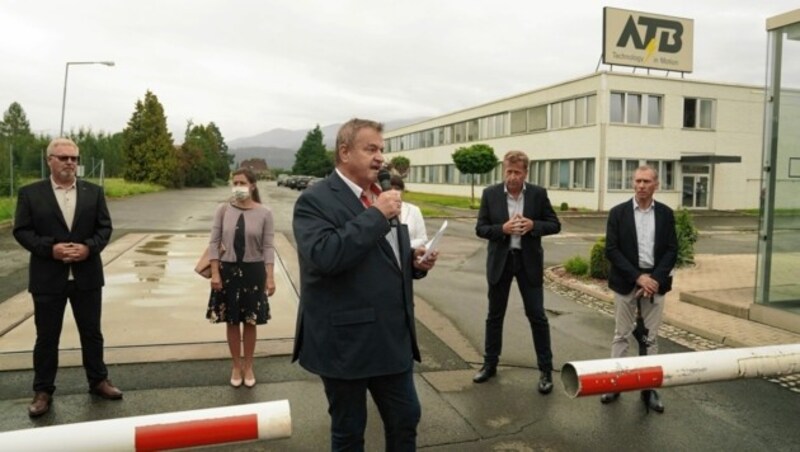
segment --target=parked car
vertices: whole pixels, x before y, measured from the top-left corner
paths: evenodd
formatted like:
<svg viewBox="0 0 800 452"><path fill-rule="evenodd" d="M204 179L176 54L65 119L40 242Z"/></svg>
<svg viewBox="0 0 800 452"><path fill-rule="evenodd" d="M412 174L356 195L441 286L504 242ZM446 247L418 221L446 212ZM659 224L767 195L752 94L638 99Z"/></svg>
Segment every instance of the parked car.
<svg viewBox="0 0 800 452"><path fill-rule="evenodd" d="M298 176L298 178L293 188L297 190L302 190L306 188L307 188L309 181L313 179L315 177L311 176Z"/></svg>
<svg viewBox="0 0 800 452"><path fill-rule="evenodd" d="M315 184L320 182L321 181L325 179L321 177L314 177L308 181L306 185L306 188L310 187Z"/></svg>
<svg viewBox="0 0 800 452"><path fill-rule="evenodd" d="M283 174L278 175L277 180L277 185L280 186L285 186L285 184L286 180L291 176L285 173Z"/></svg>

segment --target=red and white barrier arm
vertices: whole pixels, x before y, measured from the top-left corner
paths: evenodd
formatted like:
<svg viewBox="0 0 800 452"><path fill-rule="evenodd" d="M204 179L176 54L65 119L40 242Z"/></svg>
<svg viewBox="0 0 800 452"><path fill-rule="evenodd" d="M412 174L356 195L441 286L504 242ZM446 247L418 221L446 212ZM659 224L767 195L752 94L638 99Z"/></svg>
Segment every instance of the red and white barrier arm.
<svg viewBox="0 0 800 452"><path fill-rule="evenodd" d="M772 346L714 350L706 351L581 361L567 363L562 367L561 378L567 395L572 398L612 392L620 392L750 378L767 377L800 373L800 344L785 344Z"/></svg>
<svg viewBox="0 0 800 452"><path fill-rule="evenodd" d="M288 400L141 416L37 428L0 433L0 451L145 451L166 450L291 437L291 418Z"/></svg>

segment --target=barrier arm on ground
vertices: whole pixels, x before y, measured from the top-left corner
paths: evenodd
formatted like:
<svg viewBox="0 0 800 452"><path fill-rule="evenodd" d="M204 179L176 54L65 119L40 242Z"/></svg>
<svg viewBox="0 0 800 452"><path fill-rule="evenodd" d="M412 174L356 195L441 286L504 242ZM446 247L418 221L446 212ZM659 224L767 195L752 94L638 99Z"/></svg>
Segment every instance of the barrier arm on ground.
<svg viewBox="0 0 800 452"><path fill-rule="evenodd" d="M123 418L22 430L0 433L0 450L16 451L154 451L286 438L291 436L291 418L288 400L269 402Z"/></svg>
<svg viewBox="0 0 800 452"><path fill-rule="evenodd" d="M706 351L581 361L566 363L562 368L561 377L566 394L572 398L594 395L610 392L619 392L724 381L738 379L768 377L800 373L800 343L770 346Z"/></svg>

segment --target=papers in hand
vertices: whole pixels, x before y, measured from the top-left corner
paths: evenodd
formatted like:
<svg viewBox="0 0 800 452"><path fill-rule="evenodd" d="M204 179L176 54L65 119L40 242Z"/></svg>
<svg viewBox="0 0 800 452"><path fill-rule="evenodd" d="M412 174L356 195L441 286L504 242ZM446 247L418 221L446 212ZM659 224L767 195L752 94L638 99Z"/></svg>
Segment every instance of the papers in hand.
<svg viewBox="0 0 800 452"><path fill-rule="evenodd" d="M436 233L432 239L428 241L425 245L426 250L424 254L418 258L419 262L425 261L432 253L438 250L438 245L448 224L447 220L445 220L440 228Z"/></svg>

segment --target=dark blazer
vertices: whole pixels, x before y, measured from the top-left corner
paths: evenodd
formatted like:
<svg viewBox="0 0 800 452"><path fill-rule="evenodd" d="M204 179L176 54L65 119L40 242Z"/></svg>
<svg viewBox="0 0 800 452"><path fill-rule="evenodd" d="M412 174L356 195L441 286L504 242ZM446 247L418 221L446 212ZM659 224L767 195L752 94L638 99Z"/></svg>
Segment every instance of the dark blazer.
<svg viewBox="0 0 800 452"><path fill-rule="evenodd" d="M53 191L50 178L23 187L19 190L13 232L15 238L30 254L28 290L34 294L57 294L65 292L70 266L78 290L91 290L104 286L103 266L100 254L109 242L112 231L112 224L102 187L79 179L76 183L77 196L74 220L70 230L59 207ZM89 247L89 255L86 260L70 264L66 264L52 257L52 245L63 242L83 243Z"/></svg>
<svg viewBox="0 0 800 452"><path fill-rule="evenodd" d="M525 182L523 216L534 221L533 230L520 238L525 271L530 284L536 287L543 286L543 253L540 237L560 232L561 224L551 205L546 189ZM486 275L489 283L494 284L498 282L501 276L506 262L510 244L510 235L503 234L502 225L510 219L504 182L486 188L483 192L476 228L477 236L489 240Z"/></svg>
<svg viewBox="0 0 800 452"><path fill-rule="evenodd" d="M301 287L293 357L308 371L326 377L344 379L356 379L395 374L409 370L420 356L415 333L412 278L424 277L425 272L414 271L412 267L412 253L406 225L399 225L401 266L385 236L390 230L389 223L377 208L365 208L340 176L335 171L323 181L304 191L294 206L293 229L298 251Z"/></svg>
<svg viewBox="0 0 800 452"><path fill-rule="evenodd" d="M609 213L607 224L605 254L610 263L608 284L610 289L621 294L629 294L636 286L636 280L643 273L639 268L638 240L634 216L633 201L632 199L615 206ZM677 257L677 240L673 210L661 202L655 201L655 225L654 268L651 275L659 284L659 294L665 294L671 290L672 282L671 272L676 263Z"/></svg>

